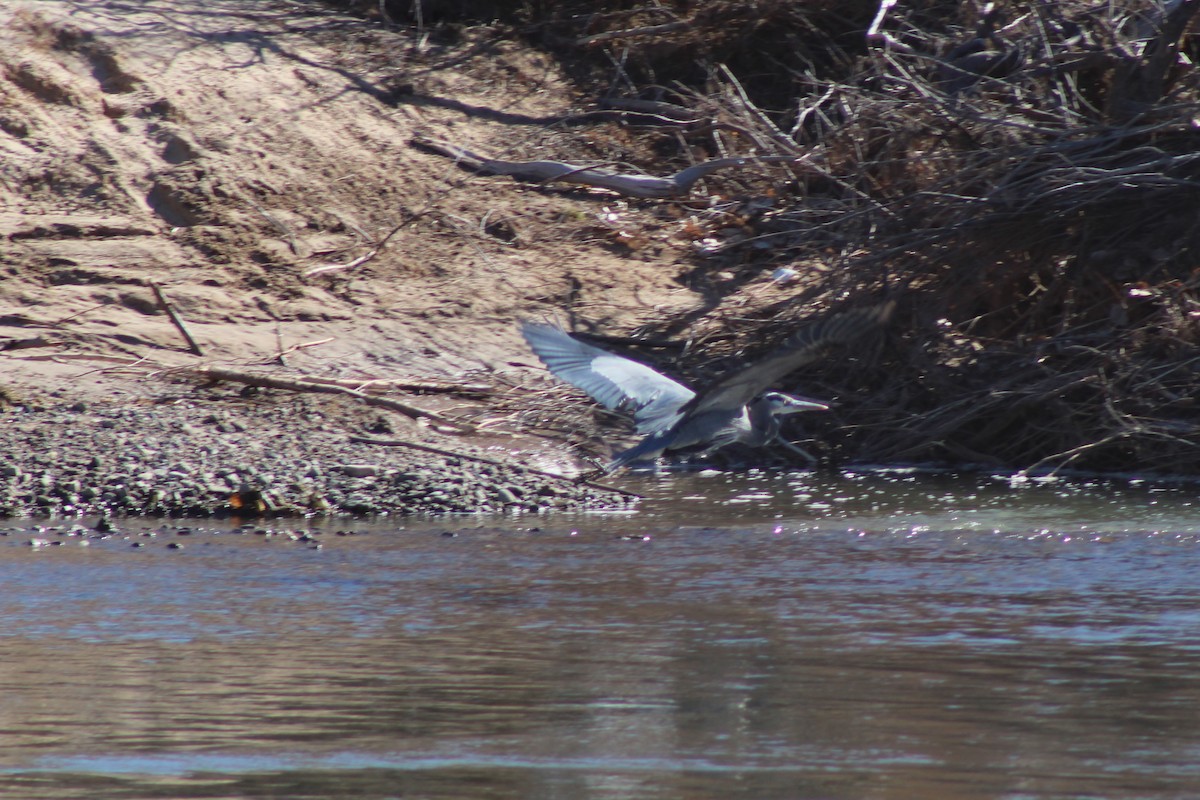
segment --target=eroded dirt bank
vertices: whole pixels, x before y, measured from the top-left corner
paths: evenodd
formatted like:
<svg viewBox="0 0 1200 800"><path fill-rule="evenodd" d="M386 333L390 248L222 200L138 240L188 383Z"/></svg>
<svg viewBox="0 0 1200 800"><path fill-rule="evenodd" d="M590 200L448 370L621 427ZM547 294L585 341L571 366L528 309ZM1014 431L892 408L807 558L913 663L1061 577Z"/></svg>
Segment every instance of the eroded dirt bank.
<svg viewBox="0 0 1200 800"><path fill-rule="evenodd" d="M680 310L695 301L675 280L682 269L673 253L686 245L664 225L637 254L618 252L623 202L574 192L540 192L470 175L407 144L419 128L451 133L464 145L489 146L572 108L572 89L552 62L533 50L467 30L455 42L428 42L313 4L169 0L137 3L9 2L0 13L0 237L0 330L8 418L0 435L13 462L30 444L46 464L13 464L7 511L82 509L75 475L62 475L69 489L55 493L52 463L90 464L97 448L129 449L143 431L150 450L166 447L154 432L183 425L199 448L228 437L203 420L234 413L269 461L327 459L323 474L338 475L338 465L370 463L394 475L394 461L445 471L445 458L349 443L370 422L341 412L344 401L317 396L255 404L231 389L225 399L196 395L207 380L186 370L214 365L247 373L340 380L350 389L374 380L511 388L542 380L539 370L510 365L523 356L515 320L553 314L568 303L596 318L620 321L647 308ZM534 507L539 492L556 504L626 502L545 482L518 492L476 474L492 498L456 499L447 507ZM412 441L503 458L528 451L537 442L455 435L393 413L390 423ZM486 395L409 397L410 402L509 430L503 408L489 424ZM150 283L157 283L202 351L195 356L158 303ZM377 499L374 510L439 510L412 490L407 501ZM303 403L308 411L282 422L278 403ZM389 92L421 94L421 102L390 103ZM307 449L304 456L269 444L287 439ZM211 481L211 501L228 488Z"/></svg>
<svg viewBox="0 0 1200 800"><path fill-rule="evenodd" d="M1011 4L877 11L879 4L657 3L618 9L595 3L470 7L391 5L339 3L15 0L0 9L0 354L8 513L84 509L75 482L127 490L141 480L156 503L155 469L189 475L214 511L242 492L291 511L307 507L293 488L332 475L313 504L354 511L346 496L420 467L434 483L476 482L485 495L455 494L451 507L541 508L629 502L463 463L467 456L573 474L578 452L604 453L609 435L589 404L546 378L518 338L518 320L549 317L633 351L696 384L762 356L799 324L848 307L898 300L891 328L863 347L790 375L779 388L837 401L836 409L789 430L825 461L968 463L1001 469L1200 471L1194 202L1200 191L1194 112L1200 93L1188 3L1139 15L1062 2L1038 16ZM636 199L601 190L473 173L429 141L512 161L546 159L662 177L716 160L743 161L663 199ZM225 412L236 416L244 454L266 441L254 475L281 477L277 490L221 465L233 456L155 459L181 441L222 454ZM109 470L97 449L130 449L142 425L148 462ZM380 488L378 511L445 510L442 506L405 505ZM421 446L396 449L354 440L366 434ZM306 474L270 465L319 459ZM786 454L764 450L754 457L786 464Z"/></svg>

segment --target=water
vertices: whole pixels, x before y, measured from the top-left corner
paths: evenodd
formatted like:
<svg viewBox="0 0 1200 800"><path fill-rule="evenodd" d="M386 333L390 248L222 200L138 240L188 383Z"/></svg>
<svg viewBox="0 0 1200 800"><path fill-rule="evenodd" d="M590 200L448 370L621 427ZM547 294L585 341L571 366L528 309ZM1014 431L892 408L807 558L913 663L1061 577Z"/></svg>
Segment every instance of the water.
<svg viewBox="0 0 1200 800"><path fill-rule="evenodd" d="M364 524L333 522L312 530L313 543L230 531L179 536L170 528L131 521L121 536L85 546L54 531L35 534L62 546L29 547L27 533L0 538L4 620L0 627L0 796L27 798L690 798L1189 798L1200 796L1200 526L1195 489L1100 483L941 477L868 471L818 478L809 474L644 478L629 483L649 495L642 512L631 514Z"/></svg>

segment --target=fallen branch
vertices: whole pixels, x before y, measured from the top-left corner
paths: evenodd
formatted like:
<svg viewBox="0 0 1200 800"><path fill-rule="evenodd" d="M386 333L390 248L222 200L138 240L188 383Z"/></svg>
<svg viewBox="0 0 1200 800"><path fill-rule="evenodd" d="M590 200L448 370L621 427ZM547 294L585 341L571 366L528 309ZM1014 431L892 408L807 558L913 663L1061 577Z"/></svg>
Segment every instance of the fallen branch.
<svg viewBox="0 0 1200 800"><path fill-rule="evenodd" d="M193 338L172 305L167 299L158 284L154 281L147 281L159 305L164 311L188 344L189 351L198 356L203 356L203 351Z"/></svg>
<svg viewBox="0 0 1200 800"><path fill-rule="evenodd" d="M388 380L372 379L361 381L327 378L317 376L303 375L299 379L317 384L339 386L363 392L379 392L393 390L428 393L458 394L474 396L492 394L493 387L483 384L463 384L421 381Z"/></svg>
<svg viewBox="0 0 1200 800"><path fill-rule="evenodd" d="M624 174L598 168L553 161L508 161L489 158L453 144L418 135L412 138L411 144L454 159L460 164L470 169L489 174L507 175L518 179L543 182L561 181L607 189L628 196L650 199L677 197L688 193L696 182L713 172L724 168L750 166L766 162L803 162L807 157L791 155L772 155L715 159L689 167L665 178L652 176Z"/></svg>
<svg viewBox="0 0 1200 800"><path fill-rule="evenodd" d="M1059 462L1050 470L1052 475L1065 468L1072 462L1089 451L1129 437L1129 432L1122 430L1110 434L1096 441L1088 442L1058 453L1042 458L1030 465L1018 471L1018 475L1026 476L1038 473L1042 467L1053 462Z"/></svg>
<svg viewBox="0 0 1200 800"><path fill-rule="evenodd" d="M303 273L303 277L308 277L356 268L376 257L393 237L401 230L427 214L431 208L427 207L419 212L405 212L409 215L396 225L365 254L343 264L329 264L307 270Z"/></svg>
<svg viewBox="0 0 1200 800"><path fill-rule="evenodd" d="M448 418L436 413L394 399L372 395L354 389L332 384L276 377L214 367L183 368L187 372L216 381L228 381L254 386L292 391L339 394L351 396L371 406L397 411L414 419L424 418L436 424L452 428L461 433L474 433L475 427Z"/></svg>
<svg viewBox="0 0 1200 800"><path fill-rule="evenodd" d="M707 122L706 118L689 108L671 103L633 98L603 98L598 103L602 109L611 109L621 112L621 119L627 119L629 115L638 115L650 118L662 124L677 126L697 125Z"/></svg>
<svg viewBox="0 0 1200 800"><path fill-rule="evenodd" d="M292 353L305 349L320 346L335 341L337 337L327 337L322 339L299 343L290 346L285 349L280 346L278 351L271 359L283 364L286 356ZM277 331L277 342L280 337Z"/></svg>
<svg viewBox="0 0 1200 800"><path fill-rule="evenodd" d="M486 457L466 454L417 443L394 439L379 439L353 434L349 439L353 442L390 447L403 447L450 457L463 458L524 473L532 474L578 485L582 484L590 487L612 492L636 499L643 499L642 495L615 487L587 480L583 477L572 478L543 471L520 464L507 463Z"/></svg>
<svg viewBox="0 0 1200 800"><path fill-rule="evenodd" d="M306 277L310 277L322 274L352 269L375 258L381 250L381 245L373 248L365 254L343 264L329 264L307 270L302 274Z"/></svg>
<svg viewBox="0 0 1200 800"><path fill-rule="evenodd" d="M58 353L15 357L18 361L52 361L58 363L68 363L76 361L98 361L127 366L132 366L143 363L148 363L148 359L144 357L126 356L113 356L100 354L82 353Z"/></svg>

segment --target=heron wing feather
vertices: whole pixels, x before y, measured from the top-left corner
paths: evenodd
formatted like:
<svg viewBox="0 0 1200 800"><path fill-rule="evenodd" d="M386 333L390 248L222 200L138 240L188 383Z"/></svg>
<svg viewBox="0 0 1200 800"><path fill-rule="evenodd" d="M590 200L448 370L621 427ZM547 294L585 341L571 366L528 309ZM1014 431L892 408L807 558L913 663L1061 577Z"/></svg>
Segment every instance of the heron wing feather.
<svg viewBox="0 0 1200 800"><path fill-rule="evenodd" d="M608 409L631 411L639 433L651 433L669 428L679 419L679 409L695 397L692 390L637 361L614 354L577 340L556 326L542 323L524 323L522 332L531 349L555 376L577 387Z"/></svg>
<svg viewBox="0 0 1200 800"><path fill-rule="evenodd" d="M848 343L886 322L894 310L894 302L890 301L876 306L844 312L803 328L790 335L779 348L763 359L728 375L699 393L683 411L689 416L712 410L738 408L748 403L781 377L798 368L821 358L829 347Z"/></svg>

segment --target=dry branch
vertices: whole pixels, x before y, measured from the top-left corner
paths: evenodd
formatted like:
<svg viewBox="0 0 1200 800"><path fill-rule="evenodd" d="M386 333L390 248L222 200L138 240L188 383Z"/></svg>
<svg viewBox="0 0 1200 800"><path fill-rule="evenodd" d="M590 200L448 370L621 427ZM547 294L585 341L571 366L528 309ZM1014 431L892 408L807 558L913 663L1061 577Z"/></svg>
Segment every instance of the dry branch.
<svg viewBox="0 0 1200 800"><path fill-rule="evenodd" d="M420 393L441 394L453 394L473 396L487 395L493 391L493 387L485 384L455 383L428 381L417 381L393 379L371 379L360 381L345 379L334 379L308 375L301 375L299 380L316 384L340 386L366 393L390 391L395 390Z"/></svg>
<svg viewBox="0 0 1200 800"><path fill-rule="evenodd" d="M371 406L397 411L414 419L426 419L440 426L451 428L460 433L474 433L474 427L448 418L436 413L391 398L381 397L338 385L285 378L214 367L190 367L177 370L215 381L228 381L254 386L292 391L348 395Z"/></svg>
<svg viewBox="0 0 1200 800"><path fill-rule="evenodd" d="M599 101L601 108L611 109L656 120L662 124L675 126L698 125L706 120L693 110L682 106L661 101L654 101L635 98L617 98L605 98Z"/></svg>
<svg viewBox="0 0 1200 800"><path fill-rule="evenodd" d="M666 23L624 30L609 31L579 38L574 43L578 46L591 46L625 39L652 36L657 36L684 31L693 27L693 23L685 20L679 20Z"/></svg>
<svg viewBox="0 0 1200 800"><path fill-rule="evenodd" d="M1179 58L1179 41L1192 18L1200 8L1200 0L1170 0L1161 7L1154 10L1135 32L1134 50L1116 72L1110 105L1118 121L1125 121L1150 110L1164 97L1168 72Z"/></svg>
<svg viewBox="0 0 1200 800"><path fill-rule="evenodd" d="M189 351L197 356L203 356L203 351L193 338L182 320L159 286L155 281L147 281L159 305L168 316L170 320L186 341Z"/></svg>
<svg viewBox="0 0 1200 800"><path fill-rule="evenodd" d="M395 235L430 212L432 206L427 204L422 210L414 212L406 210L404 218L392 228L389 232L376 242L368 252L348 262L341 264L329 264L307 270L303 273L304 277L309 277L353 269L374 259L386 246Z"/></svg>
<svg viewBox="0 0 1200 800"><path fill-rule="evenodd" d="M715 159L692 166L666 178L618 173L599 168L546 160L530 161L510 161L488 158L451 143L422 136L413 136L412 144L452 158L467 168L489 174L507 175L522 180L545 182L561 181L606 189L629 196L648 199L677 197L687 194L697 181L718 170L735 167L749 167L768 162L790 162L798 164L805 161L805 157L796 155L771 155Z"/></svg>

